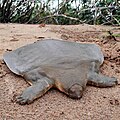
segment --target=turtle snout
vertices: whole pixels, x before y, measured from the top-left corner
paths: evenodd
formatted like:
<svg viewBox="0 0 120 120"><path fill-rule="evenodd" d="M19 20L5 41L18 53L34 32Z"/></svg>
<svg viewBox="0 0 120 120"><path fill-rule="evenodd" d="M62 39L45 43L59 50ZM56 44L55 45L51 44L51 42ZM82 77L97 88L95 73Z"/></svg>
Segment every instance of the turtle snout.
<svg viewBox="0 0 120 120"><path fill-rule="evenodd" d="M83 92L83 88L78 84L75 84L73 85L69 88L68 93L71 98L78 99L82 97Z"/></svg>

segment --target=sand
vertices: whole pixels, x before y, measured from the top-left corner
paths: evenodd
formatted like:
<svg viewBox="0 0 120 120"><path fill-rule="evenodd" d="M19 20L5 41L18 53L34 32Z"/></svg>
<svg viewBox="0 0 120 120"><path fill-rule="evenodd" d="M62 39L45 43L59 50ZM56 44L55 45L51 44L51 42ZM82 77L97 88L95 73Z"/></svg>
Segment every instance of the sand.
<svg viewBox="0 0 120 120"><path fill-rule="evenodd" d="M12 24L0 24L0 120L120 120L120 37L118 36L114 38L110 36L107 31L111 31L112 33L116 34L120 33L120 27L102 26L94 26L83 24L85 25L72 25L68 26L54 25L34 25ZM101 48L104 54L105 58L104 64L101 67L101 72L106 75L111 76L118 78L119 85L109 88L99 88L91 86L87 86L83 96L80 100L74 100L68 97L64 94L58 91L59 90L52 89L49 91L42 97L36 100L30 105L20 105L15 102L14 98L22 92L29 85L25 82L23 78L12 73L6 66L2 61L2 57L5 52L13 50L24 45L32 43L43 38L54 38L67 40L71 41L82 42L90 42L97 43Z"/></svg>

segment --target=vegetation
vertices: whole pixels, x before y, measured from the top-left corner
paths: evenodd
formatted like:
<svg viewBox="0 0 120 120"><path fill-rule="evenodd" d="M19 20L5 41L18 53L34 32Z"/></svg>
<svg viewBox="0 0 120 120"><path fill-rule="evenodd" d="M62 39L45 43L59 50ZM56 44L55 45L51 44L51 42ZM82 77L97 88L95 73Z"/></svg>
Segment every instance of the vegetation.
<svg viewBox="0 0 120 120"><path fill-rule="evenodd" d="M120 25L120 1L118 0L0 0L0 22L5 23L11 22L14 23L28 23L33 24L37 23L54 24L78 24L82 23L93 24L112 25ZM55 3L57 3L57 6L55 6Z"/></svg>

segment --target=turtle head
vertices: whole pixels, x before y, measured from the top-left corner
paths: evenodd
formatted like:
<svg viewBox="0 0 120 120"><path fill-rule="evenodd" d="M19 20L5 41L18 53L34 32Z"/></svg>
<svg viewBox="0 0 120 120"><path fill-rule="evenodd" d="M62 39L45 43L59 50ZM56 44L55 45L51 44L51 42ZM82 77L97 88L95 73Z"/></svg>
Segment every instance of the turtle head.
<svg viewBox="0 0 120 120"><path fill-rule="evenodd" d="M83 87L80 85L76 83L77 84L72 85L68 90L68 94L71 98L78 99L82 97L83 91Z"/></svg>

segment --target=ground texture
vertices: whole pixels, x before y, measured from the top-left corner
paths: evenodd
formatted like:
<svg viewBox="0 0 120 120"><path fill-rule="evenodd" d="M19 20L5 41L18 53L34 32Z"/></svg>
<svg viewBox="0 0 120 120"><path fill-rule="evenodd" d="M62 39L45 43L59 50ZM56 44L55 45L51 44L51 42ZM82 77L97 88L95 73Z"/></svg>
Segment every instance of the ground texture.
<svg viewBox="0 0 120 120"><path fill-rule="evenodd" d="M84 24L84 25L59 26L51 25L33 25L11 24L0 24L0 120L120 120L120 27L96 26L92 26ZM104 64L101 67L101 72L106 75L111 76L118 78L119 85L115 87L109 88L98 88L90 86L87 86L83 96L80 100L74 100L69 98L65 95L54 89L53 89L48 92L42 97L38 99L31 104L22 106L18 104L13 99L24 90L29 85L24 81L22 77L16 75L9 71L9 70L6 66L1 59L3 55L6 51L10 51L27 44L32 43L43 38L54 38L67 40L71 41L82 42L90 42L97 43L101 48L104 54L105 58ZM115 37L111 36L112 32Z"/></svg>

